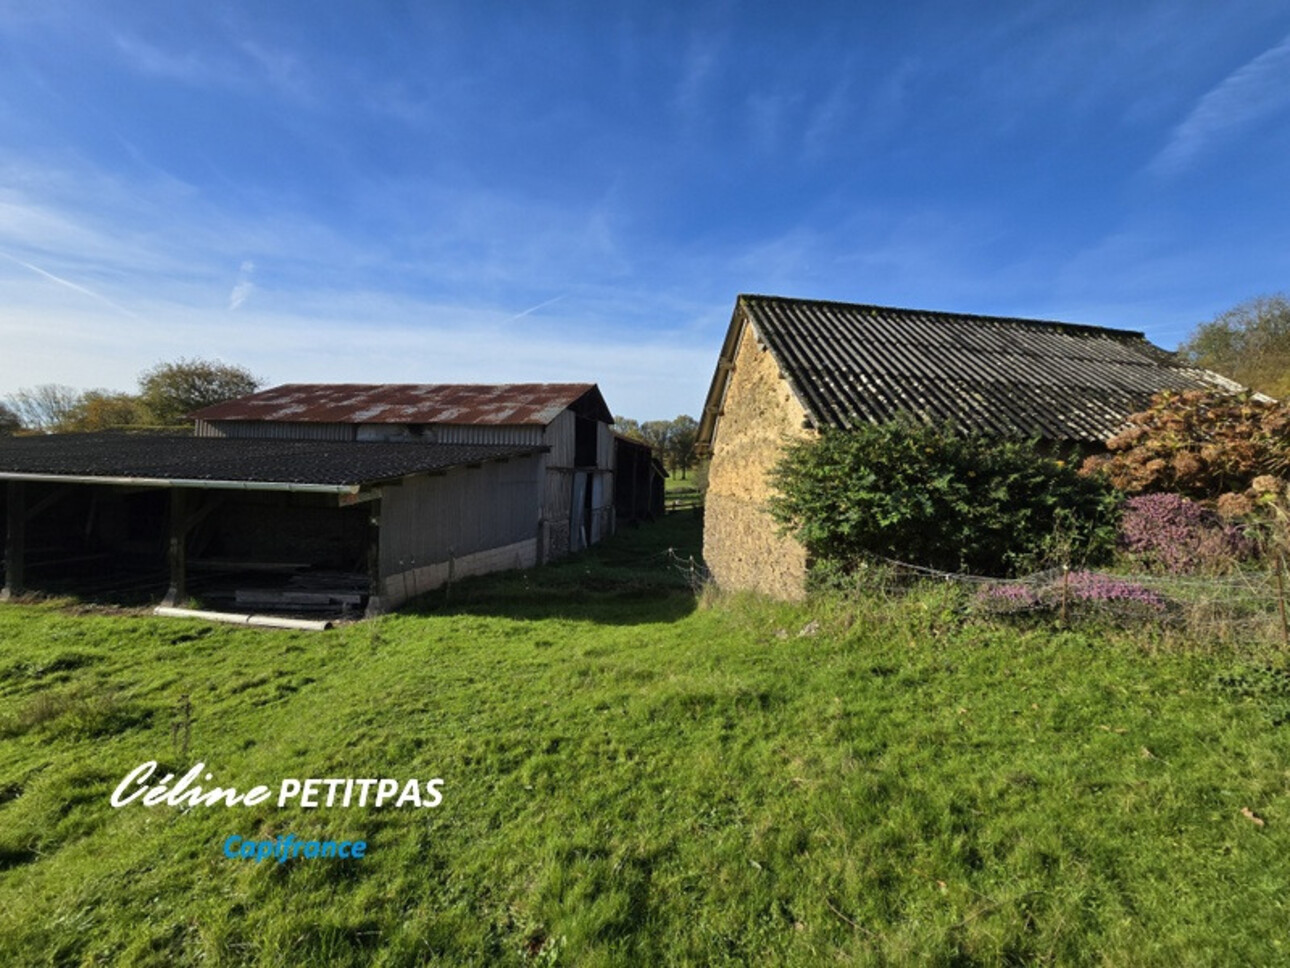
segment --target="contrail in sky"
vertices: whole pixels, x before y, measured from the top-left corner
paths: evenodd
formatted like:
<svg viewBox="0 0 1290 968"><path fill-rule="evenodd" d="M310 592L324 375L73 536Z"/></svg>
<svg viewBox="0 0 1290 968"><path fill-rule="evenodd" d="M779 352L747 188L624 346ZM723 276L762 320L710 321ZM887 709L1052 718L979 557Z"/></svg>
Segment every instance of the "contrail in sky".
<svg viewBox="0 0 1290 968"><path fill-rule="evenodd" d="M510 317L504 321L508 323L522 318L565 298L565 294L561 294L525 310Z"/></svg>
<svg viewBox="0 0 1290 968"><path fill-rule="evenodd" d="M37 266L4 253L0 252L0 256L51 281L97 300L132 318L138 318L137 314L101 295L85 287L60 277Z"/></svg>

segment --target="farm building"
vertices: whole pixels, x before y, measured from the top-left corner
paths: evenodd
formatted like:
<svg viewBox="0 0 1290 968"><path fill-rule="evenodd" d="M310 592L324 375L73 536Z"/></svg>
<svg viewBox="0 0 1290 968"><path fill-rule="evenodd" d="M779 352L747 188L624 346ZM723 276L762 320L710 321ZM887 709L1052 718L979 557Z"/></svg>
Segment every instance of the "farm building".
<svg viewBox="0 0 1290 968"><path fill-rule="evenodd" d="M615 466L614 487L616 520L621 523L655 520L665 514L665 480L668 475L662 463L648 444L621 434L614 434Z"/></svg>
<svg viewBox="0 0 1290 968"><path fill-rule="evenodd" d="M704 556L716 582L723 587L754 590L779 597L799 597L804 593L807 553L793 538L780 535L764 506L770 494L768 476L785 443L823 430L883 422L904 414L981 433L1039 438L1060 445L1104 443L1159 391L1239 386L1212 372L1188 367L1138 333L1084 325L742 294L737 300L704 407L698 438L699 449L711 456L705 516Z"/></svg>
<svg viewBox="0 0 1290 968"><path fill-rule="evenodd" d="M597 542L615 528L612 416L594 384L452 385L296 385L268 390L199 411L194 436L98 434L13 438L0 442L0 475L6 535L5 593L40 587L44 579L82 572L98 582L119 575L160 583L168 601L181 601L206 575L237 575L236 608L346 604L375 613L464 575L545 562Z"/></svg>

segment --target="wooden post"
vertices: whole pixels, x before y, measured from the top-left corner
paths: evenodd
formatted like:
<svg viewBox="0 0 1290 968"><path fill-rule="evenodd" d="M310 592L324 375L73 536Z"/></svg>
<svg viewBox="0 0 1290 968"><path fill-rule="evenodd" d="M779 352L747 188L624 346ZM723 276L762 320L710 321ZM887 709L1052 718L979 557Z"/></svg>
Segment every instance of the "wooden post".
<svg viewBox="0 0 1290 968"><path fill-rule="evenodd" d="M9 481L7 487L6 535L4 549L5 582L0 591L0 601L7 601L22 594L24 590L25 536L27 515L25 481Z"/></svg>
<svg viewBox="0 0 1290 968"><path fill-rule="evenodd" d="M170 494L168 560L170 575L170 582L168 590L162 602L163 606L172 607L180 605L187 599L186 582L186 537L187 533L186 494L184 489L171 486Z"/></svg>
<svg viewBox="0 0 1290 968"><path fill-rule="evenodd" d="M1290 652L1290 624L1287 620L1287 613L1285 597L1284 577L1285 565L1284 554L1278 552L1277 563L1277 575L1278 597L1283 639L1283 647Z"/></svg>
<svg viewBox="0 0 1290 968"><path fill-rule="evenodd" d="M1069 578L1069 565L1063 564L1062 594L1060 612L1060 623L1062 628L1068 627Z"/></svg>
<svg viewBox="0 0 1290 968"><path fill-rule="evenodd" d="M378 498L372 501L369 510L367 549L367 565L369 584L369 597L364 616L369 618L377 616L385 612L382 597L383 586L380 564L380 530L381 500Z"/></svg>

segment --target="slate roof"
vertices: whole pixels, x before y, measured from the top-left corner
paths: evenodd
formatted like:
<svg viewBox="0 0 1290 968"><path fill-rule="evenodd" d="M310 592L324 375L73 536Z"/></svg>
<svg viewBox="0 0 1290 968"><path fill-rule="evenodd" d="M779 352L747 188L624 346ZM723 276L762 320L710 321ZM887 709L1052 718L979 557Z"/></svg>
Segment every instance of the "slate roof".
<svg viewBox="0 0 1290 968"><path fill-rule="evenodd" d="M1173 354L1149 343L1142 333L1077 324L754 295L740 295L701 421L699 442L710 449L743 321L750 322L757 338L768 347L814 428L847 428L910 414L928 422L948 422L967 430L1000 435L1033 436L1056 441L1105 441L1121 428L1129 414L1142 410L1155 392L1219 387L1235 391L1243 388L1217 374L1182 364Z"/></svg>
<svg viewBox="0 0 1290 968"><path fill-rule="evenodd" d="M530 384L286 384L199 410L190 416L200 420L271 421L340 423L488 425L548 425L563 411L573 406L609 423L613 419L595 383Z"/></svg>
<svg viewBox="0 0 1290 968"><path fill-rule="evenodd" d="M22 437L0 437L0 480L56 477L103 480L142 479L155 484L171 483L192 486L236 486L242 483L292 485L350 491L362 485L541 452L544 447L527 445L484 445L378 442L328 442L287 440L207 438L106 432Z"/></svg>

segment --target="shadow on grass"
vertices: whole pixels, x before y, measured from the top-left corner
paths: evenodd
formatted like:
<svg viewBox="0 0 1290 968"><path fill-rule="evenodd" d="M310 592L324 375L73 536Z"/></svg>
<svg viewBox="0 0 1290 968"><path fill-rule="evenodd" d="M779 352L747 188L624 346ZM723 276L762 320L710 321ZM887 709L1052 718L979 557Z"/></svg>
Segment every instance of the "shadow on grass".
<svg viewBox="0 0 1290 968"><path fill-rule="evenodd" d="M539 568L473 577L418 598L400 609L401 614L473 614L529 620L556 618L622 625L680 621L696 608L695 581L701 571L702 511L672 513L660 520L622 528L616 535L591 549Z"/></svg>

